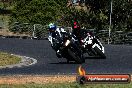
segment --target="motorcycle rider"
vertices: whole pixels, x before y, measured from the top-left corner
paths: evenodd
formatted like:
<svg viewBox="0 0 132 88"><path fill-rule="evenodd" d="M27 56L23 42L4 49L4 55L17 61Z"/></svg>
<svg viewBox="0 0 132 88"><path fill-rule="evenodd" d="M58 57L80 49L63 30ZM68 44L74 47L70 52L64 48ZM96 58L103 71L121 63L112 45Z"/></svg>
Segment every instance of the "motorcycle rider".
<svg viewBox="0 0 132 88"><path fill-rule="evenodd" d="M72 29L72 34L76 35L77 37L80 31L80 26L76 18L75 18L73 22Z"/></svg>
<svg viewBox="0 0 132 88"><path fill-rule="evenodd" d="M80 43L81 37L81 30L80 25L77 19L76 18L73 20L72 29L72 36L76 36L75 37Z"/></svg>
<svg viewBox="0 0 132 88"><path fill-rule="evenodd" d="M64 32L65 33L67 32L63 29L65 28L59 27L57 27L54 23L50 23L48 28L49 30L49 35L48 39L50 42L52 47L54 47L53 40L55 37L60 43L61 41L61 40ZM54 49L56 52L57 57L61 58L59 57L61 57L60 47L58 43L57 47L56 45Z"/></svg>
<svg viewBox="0 0 132 88"><path fill-rule="evenodd" d="M49 34L48 39L50 42L52 47L53 45L53 37L54 39L56 34L55 33L56 29L56 25L54 23L50 23L48 26Z"/></svg>

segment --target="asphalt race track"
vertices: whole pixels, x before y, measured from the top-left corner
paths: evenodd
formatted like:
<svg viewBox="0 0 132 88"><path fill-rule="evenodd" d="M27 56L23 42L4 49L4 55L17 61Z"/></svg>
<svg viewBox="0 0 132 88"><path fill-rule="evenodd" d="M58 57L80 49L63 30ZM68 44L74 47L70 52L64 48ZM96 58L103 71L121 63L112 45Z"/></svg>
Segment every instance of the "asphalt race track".
<svg viewBox="0 0 132 88"><path fill-rule="evenodd" d="M20 39L14 39L8 38L6 39L0 38L0 51L4 51L10 53L27 56L37 59L37 64L31 65L33 66L25 67L17 68L17 67L9 69L10 68L0 69L0 75L4 75L21 74L31 74L29 75L36 74L40 75L43 74L53 74L51 75L58 74L76 74L77 72L77 70L80 65L80 64L71 63L67 64L65 59L62 58L58 59L55 54L55 53L50 46L49 42L46 40L38 40L24 39L26 40ZM86 71L86 73L132 73L132 46L128 45L103 45L105 46L106 56L107 57L106 59L102 59L96 58L86 57L86 63L82 64L82 66Z"/></svg>

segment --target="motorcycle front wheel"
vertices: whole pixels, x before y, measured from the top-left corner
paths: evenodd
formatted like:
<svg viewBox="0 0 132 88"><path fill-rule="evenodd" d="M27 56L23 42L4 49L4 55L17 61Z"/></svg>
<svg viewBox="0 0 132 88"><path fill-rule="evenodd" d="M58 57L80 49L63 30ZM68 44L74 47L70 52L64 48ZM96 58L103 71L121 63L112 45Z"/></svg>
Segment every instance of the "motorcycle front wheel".
<svg viewBox="0 0 132 88"><path fill-rule="evenodd" d="M85 58L84 60L83 55L80 54L75 51L73 51L70 49L68 49L68 52L71 57L72 57L75 62L81 64L85 62Z"/></svg>
<svg viewBox="0 0 132 88"><path fill-rule="evenodd" d="M93 48L93 49L97 56L100 56L102 58L106 58L105 54L96 46L96 47Z"/></svg>

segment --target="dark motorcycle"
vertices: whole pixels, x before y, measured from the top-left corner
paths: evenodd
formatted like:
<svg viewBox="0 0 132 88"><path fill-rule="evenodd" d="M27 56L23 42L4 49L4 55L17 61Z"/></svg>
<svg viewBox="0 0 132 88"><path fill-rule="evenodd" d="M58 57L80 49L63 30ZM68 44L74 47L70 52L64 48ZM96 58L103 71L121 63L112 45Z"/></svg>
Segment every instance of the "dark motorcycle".
<svg viewBox="0 0 132 88"><path fill-rule="evenodd" d="M65 34L62 34L62 39L59 40L63 41L58 43L60 44L58 44L60 48L59 49L62 57L67 59L68 64L70 61L75 61L77 63L84 63L85 61L85 59L83 57L82 51L78 46L77 42L79 42L77 40L67 33L63 33Z"/></svg>
<svg viewBox="0 0 132 88"><path fill-rule="evenodd" d="M79 48L77 43L78 41L69 34L68 33L64 33L63 32L62 37L57 38L53 39L53 46L54 44L53 49L57 50L55 51L59 50L61 55L61 56L57 54L57 57L61 57L66 58L68 63L71 61L75 61L77 63L84 63L85 61L85 59L83 57L82 50Z"/></svg>

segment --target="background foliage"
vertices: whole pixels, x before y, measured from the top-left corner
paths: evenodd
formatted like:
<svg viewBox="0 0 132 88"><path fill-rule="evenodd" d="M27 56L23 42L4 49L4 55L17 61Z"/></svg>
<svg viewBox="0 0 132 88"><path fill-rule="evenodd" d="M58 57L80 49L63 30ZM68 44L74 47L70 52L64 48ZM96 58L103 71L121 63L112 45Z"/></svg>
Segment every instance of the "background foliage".
<svg viewBox="0 0 132 88"><path fill-rule="evenodd" d="M10 24L14 23L15 22L25 23L34 24L39 24L46 25L50 23L50 22L54 22L58 25L65 26L71 26L72 19L76 17L79 21L82 27L83 26L84 26L88 28L96 28L97 30L101 30L103 29L108 30L109 24L110 5L110 1L112 0L85 0L85 7L88 9L76 9L75 6L67 7L67 0L12 0L12 2L11 4L13 8L11 9L12 11L10 20ZM115 30L130 31L132 30L132 1L130 0L113 0L113 4L112 21L112 28L115 32Z"/></svg>

